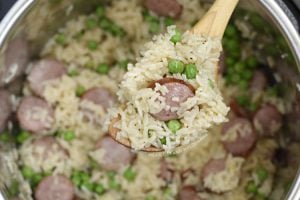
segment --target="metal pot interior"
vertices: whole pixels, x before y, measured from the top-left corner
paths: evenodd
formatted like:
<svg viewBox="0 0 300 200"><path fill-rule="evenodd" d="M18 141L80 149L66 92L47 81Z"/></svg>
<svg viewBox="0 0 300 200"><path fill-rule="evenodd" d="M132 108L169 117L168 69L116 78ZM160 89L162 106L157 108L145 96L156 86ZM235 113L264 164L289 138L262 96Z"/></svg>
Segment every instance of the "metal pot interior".
<svg viewBox="0 0 300 200"><path fill-rule="evenodd" d="M296 199L297 187L299 187L299 175L297 172L300 161L300 157L299 152L294 152L287 147L292 146L299 146L300 138L300 97L299 93L300 87L300 78L298 65L300 60L299 47L299 38L292 36L295 32L290 33L277 19L279 14L274 13L275 6L271 2L267 7L266 1L260 1L242 1L233 18L246 21L248 26L243 28L256 31L253 37L258 54L260 61L266 65L266 73L272 77L274 87L279 88L281 97L292 106L289 111L284 117L283 133L277 137L279 147L276 151L274 157L276 164L277 172L273 187L274 191L281 191L277 194L284 196L277 196L278 199ZM80 14L90 13L100 3L99 0L84 1L80 0L69 1L65 0L50 0L46 1L38 0L31 0L25 1L20 0L17 3L0 25L0 87L7 89L17 96L21 93L22 84L24 80L24 69L20 74L18 68L25 68L31 60L35 60L39 58L39 52L49 38L70 19L74 18ZM8 189L15 181L23 179L16 164L18 157L16 153L14 140L8 140L0 143L0 190L4 195ZM11 135L16 135L15 123L9 123L7 129ZM23 199L30 198L30 194L23 194L19 196ZM101 2L108 3L110 2L102 0ZM271 197L276 197L276 192Z"/></svg>

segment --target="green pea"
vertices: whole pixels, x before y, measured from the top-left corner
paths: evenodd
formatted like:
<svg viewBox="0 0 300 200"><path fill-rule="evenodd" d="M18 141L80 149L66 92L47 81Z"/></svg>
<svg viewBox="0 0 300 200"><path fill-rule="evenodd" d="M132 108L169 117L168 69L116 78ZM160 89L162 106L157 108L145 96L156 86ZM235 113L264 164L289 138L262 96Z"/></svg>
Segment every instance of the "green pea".
<svg viewBox="0 0 300 200"><path fill-rule="evenodd" d="M110 179L112 180L109 180L108 185L110 189L118 190L121 189L121 185L114 179Z"/></svg>
<svg viewBox="0 0 300 200"><path fill-rule="evenodd" d="M126 33L122 28L115 24L111 24L110 28L109 29L110 32L113 36L122 37L126 35Z"/></svg>
<svg viewBox="0 0 300 200"><path fill-rule="evenodd" d="M152 22L149 22L149 31L152 33L158 33L160 30L160 24L154 21L150 21Z"/></svg>
<svg viewBox="0 0 300 200"><path fill-rule="evenodd" d="M249 68L253 68L257 67L258 63L257 58L255 56L251 56L247 58L245 62L246 62L246 64Z"/></svg>
<svg viewBox="0 0 300 200"><path fill-rule="evenodd" d="M245 70L245 66L243 62L237 62L236 64L235 62L234 69L237 70L235 71L239 73L243 72L244 68Z"/></svg>
<svg viewBox="0 0 300 200"><path fill-rule="evenodd" d="M86 21L86 25L87 29L93 29L97 27L97 20L93 18L88 18Z"/></svg>
<svg viewBox="0 0 300 200"><path fill-rule="evenodd" d="M96 10L96 15L100 18L104 16L105 12L105 8L102 6L98 6Z"/></svg>
<svg viewBox="0 0 300 200"><path fill-rule="evenodd" d="M235 64L235 60L234 59L230 57L226 57L225 62L228 68L229 67L230 67L234 65Z"/></svg>
<svg viewBox="0 0 300 200"><path fill-rule="evenodd" d="M253 13L254 14L250 15L250 23L256 28L260 30L264 28L265 24L261 17L257 14Z"/></svg>
<svg viewBox="0 0 300 200"><path fill-rule="evenodd" d="M125 70L127 70L127 65L128 67L129 60L121 60L123 61L119 61L118 64L119 67Z"/></svg>
<svg viewBox="0 0 300 200"><path fill-rule="evenodd" d="M28 139L31 135L30 133L26 131L23 131L17 136L16 140L17 138L17 142L21 144L22 143Z"/></svg>
<svg viewBox="0 0 300 200"><path fill-rule="evenodd" d="M176 44L176 43L181 41L182 37L182 35L180 31L176 29L175 32L175 33L170 39L170 41Z"/></svg>
<svg viewBox="0 0 300 200"><path fill-rule="evenodd" d="M183 72L185 68L183 62L180 61L175 59L173 59L168 62L168 66L169 72L173 74L177 73L181 73Z"/></svg>
<svg viewBox="0 0 300 200"><path fill-rule="evenodd" d="M256 174L259 180L262 182L268 177L268 172L265 168L261 167L256 170Z"/></svg>
<svg viewBox="0 0 300 200"><path fill-rule="evenodd" d="M78 188L81 184L81 178L80 174L76 174L76 173L72 175L71 179L75 186L76 185Z"/></svg>
<svg viewBox="0 0 300 200"><path fill-rule="evenodd" d="M104 184L99 183L97 184L95 184L94 187L94 192L98 193L97 194L101 195L105 193L105 189L103 185Z"/></svg>
<svg viewBox="0 0 300 200"><path fill-rule="evenodd" d="M245 95L241 95L237 97L236 98L236 99L239 105L244 106L246 106L249 102L249 100L247 96Z"/></svg>
<svg viewBox="0 0 300 200"><path fill-rule="evenodd" d="M156 197L154 196L147 196L145 200L156 200Z"/></svg>
<svg viewBox="0 0 300 200"><path fill-rule="evenodd" d="M171 120L167 122L167 126L171 131L172 133L176 133L182 126L182 125L179 120L174 119L172 120Z"/></svg>
<svg viewBox="0 0 300 200"><path fill-rule="evenodd" d="M197 68L195 64L188 64L185 66L185 70L184 72L187 78L190 79L195 79L198 72Z"/></svg>
<svg viewBox="0 0 300 200"><path fill-rule="evenodd" d="M31 179L35 173L31 168L27 166L23 166L21 170L21 172L24 178L27 179Z"/></svg>
<svg viewBox="0 0 300 200"><path fill-rule="evenodd" d="M246 189L245 187L247 193L255 193L253 194L257 193L258 188L257 187L255 183L253 182L255 181L251 181L247 183L249 184L246 185Z"/></svg>
<svg viewBox="0 0 300 200"><path fill-rule="evenodd" d="M164 20L164 24L167 26L170 26L175 24L174 19L170 17L166 17Z"/></svg>
<svg viewBox="0 0 300 200"><path fill-rule="evenodd" d="M76 138L75 133L72 131L67 131L63 133L63 139L67 141L71 141Z"/></svg>
<svg viewBox="0 0 300 200"><path fill-rule="evenodd" d="M93 183L89 182L83 182L81 185L81 187L85 188L90 191L93 191L94 187Z"/></svg>
<svg viewBox="0 0 300 200"><path fill-rule="evenodd" d="M43 176L40 174L34 174L31 178L30 182L32 187L33 187L37 186L40 181L42 180Z"/></svg>
<svg viewBox="0 0 300 200"><path fill-rule="evenodd" d="M253 75L253 71L248 69L246 69L241 72L241 77L246 80L250 80L251 79Z"/></svg>
<svg viewBox="0 0 300 200"><path fill-rule="evenodd" d="M101 63L103 64L99 64L96 69L96 72L100 74L107 74L109 72L110 68L107 64Z"/></svg>
<svg viewBox="0 0 300 200"><path fill-rule="evenodd" d="M93 40L89 40L87 43L87 47L91 50L96 50L98 48L98 44L97 41Z"/></svg>
<svg viewBox="0 0 300 200"><path fill-rule="evenodd" d="M116 173L112 171L109 171L108 173L107 171L107 175L110 180L115 178Z"/></svg>
<svg viewBox="0 0 300 200"><path fill-rule="evenodd" d="M104 17L100 19L99 24L100 28L102 28L104 30L109 30L110 26L111 28L112 21L109 19L105 17Z"/></svg>
<svg viewBox="0 0 300 200"><path fill-rule="evenodd" d="M76 94L76 96L80 97L81 96L85 93L85 89L84 86L80 85L78 86L77 87L75 92Z"/></svg>
<svg viewBox="0 0 300 200"><path fill-rule="evenodd" d="M90 182L90 177L88 173L84 172L80 172L80 177L83 183L85 183Z"/></svg>
<svg viewBox="0 0 300 200"><path fill-rule="evenodd" d="M230 75L231 77L230 78L233 83L237 83L241 80L241 76L239 74L235 73Z"/></svg>
<svg viewBox="0 0 300 200"><path fill-rule="evenodd" d="M129 167L124 171L123 176L127 181L132 182L135 180L136 176L137 175L135 171L132 171L134 170L130 167Z"/></svg>
<svg viewBox="0 0 300 200"><path fill-rule="evenodd" d="M238 31L237 30L233 24L228 24L225 31L224 35L226 35L226 37L236 37L238 35Z"/></svg>
<svg viewBox="0 0 300 200"><path fill-rule="evenodd" d="M79 72L75 69L70 69L68 70L68 74L70 77L74 77L79 75Z"/></svg>
<svg viewBox="0 0 300 200"><path fill-rule="evenodd" d="M166 137L161 138L159 139L161 143L162 144L166 145Z"/></svg>
<svg viewBox="0 0 300 200"><path fill-rule="evenodd" d="M64 45L66 42L66 37L64 33L58 33L55 38L56 43L61 44L59 45Z"/></svg>
<svg viewBox="0 0 300 200"><path fill-rule="evenodd" d="M10 185L8 189L8 193L9 197L15 197L19 192L19 182L17 180L13 180Z"/></svg>
<svg viewBox="0 0 300 200"><path fill-rule="evenodd" d="M4 132L0 134L0 141L5 142L5 143L10 141L11 138L10 137L8 133L6 132Z"/></svg>
<svg viewBox="0 0 300 200"><path fill-rule="evenodd" d="M243 90L246 90L247 89L249 85L248 81L244 80L240 80L239 84L238 82L239 87Z"/></svg>

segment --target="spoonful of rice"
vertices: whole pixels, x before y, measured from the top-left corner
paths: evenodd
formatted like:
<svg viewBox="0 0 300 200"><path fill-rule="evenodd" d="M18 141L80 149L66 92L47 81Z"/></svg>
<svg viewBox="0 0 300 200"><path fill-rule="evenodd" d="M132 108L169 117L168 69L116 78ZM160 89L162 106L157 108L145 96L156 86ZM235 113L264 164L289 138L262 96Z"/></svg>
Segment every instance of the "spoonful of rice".
<svg viewBox="0 0 300 200"><path fill-rule="evenodd" d="M155 36L152 41L146 44L143 50L135 65L129 64L128 71L124 76L118 92L118 96L121 103L118 107L114 108L109 111L108 132L114 139L123 144L136 150L140 150L152 152L164 151L171 152L180 147L185 147L202 139L208 132L211 127L226 121L226 116L229 110L224 101L220 91L217 85L218 69L217 63L222 50L221 39L231 15L239 0L216 0L209 10L197 24L192 29L181 34L175 26L168 26L167 33Z"/></svg>

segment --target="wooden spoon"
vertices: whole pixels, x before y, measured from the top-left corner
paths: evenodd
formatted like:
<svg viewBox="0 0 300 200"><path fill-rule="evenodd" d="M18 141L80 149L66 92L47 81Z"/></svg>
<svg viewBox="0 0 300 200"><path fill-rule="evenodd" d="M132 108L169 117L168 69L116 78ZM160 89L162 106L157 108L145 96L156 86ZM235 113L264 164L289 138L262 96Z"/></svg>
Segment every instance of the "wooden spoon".
<svg viewBox="0 0 300 200"><path fill-rule="evenodd" d="M194 34L202 35L214 38L222 38L230 18L239 0L215 0L214 4L211 7L208 11L194 27L189 31ZM122 138L121 140L116 138L119 129L114 127L115 123L120 120L120 116L116 118L112 119L111 124L110 122L108 133L109 131L110 136L118 142L128 147L131 147L130 140ZM151 152L160 152L165 150L154 147L149 147L142 149L142 151Z"/></svg>

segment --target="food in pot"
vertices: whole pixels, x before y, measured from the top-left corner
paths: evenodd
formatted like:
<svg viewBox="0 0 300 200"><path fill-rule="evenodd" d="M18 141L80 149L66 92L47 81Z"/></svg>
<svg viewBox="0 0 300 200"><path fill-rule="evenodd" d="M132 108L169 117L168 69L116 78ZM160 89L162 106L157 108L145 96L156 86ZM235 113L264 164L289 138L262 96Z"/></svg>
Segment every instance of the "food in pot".
<svg viewBox="0 0 300 200"><path fill-rule="evenodd" d="M149 200L168 199L193 200L206 199L266 199L270 197L280 197L291 182L299 163L296 158L300 151L298 143L280 139L285 135L295 138L295 126L283 122L290 116L296 121L297 109L291 109L299 98L290 91L291 101L283 99L286 85L274 78L273 73L266 73L271 66L275 68L277 58L267 50L269 46L274 46L273 40L269 41L263 33L258 34L261 19L253 13L242 13L244 17L238 17L241 13L236 13L236 17L227 28L223 42L223 52L220 62L220 75L217 82L206 82L205 87L219 87L226 103L231 109L227 116L229 121L211 128L208 135L198 144L194 144L180 152L173 152L159 156L141 152L134 152L110 138L105 130L108 114L118 113L116 95L128 65L133 66L145 42L150 40L153 35L166 32L169 25L175 24L180 31L189 29L205 12L208 5L197 0L165 1L179 3L181 11L163 11L168 14L159 13L156 8L148 7L149 1L131 0L115 0L106 5L99 5L95 11L88 15L81 15L67 22L45 45L38 59L29 64L27 70L28 74L20 96L12 95L3 88L0 94L1 126L3 130L0 135L1 149L11 141L16 141L17 150L4 155L0 153L11 168L19 168L21 173L16 173L6 179L11 180L8 189L11 198L28 199L114 199L140 199ZM174 87L179 87L187 91L185 98L195 94L188 84L175 80L181 77L158 77L159 83L175 93ZM168 119L164 127L175 133L182 128L179 119ZM194 79L194 64L186 66L186 76ZM170 142L167 137L162 137L159 142L164 146ZM178 70L173 65L176 61L171 61L170 71ZM280 183L275 181L276 176L284 177ZM266 120L271 126L265 126ZM282 74L275 74L283 79ZM127 126L135 125L134 121ZM286 129L286 124L292 128ZM209 113L212 117L216 113Z"/></svg>
<svg viewBox="0 0 300 200"><path fill-rule="evenodd" d="M215 80L217 75L217 63L221 46L219 39L200 36L187 32L181 35L175 26L169 26L166 35L156 35L152 42L146 44L141 54L142 56L135 65L129 65L128 70L121 83L118 93L121 105L118 110L113 112L111 119L117 118L119 119L113 126L117 128L116 138L129 140L130 144L133 149L140 150L149 147L155 147L159 149L163 149L169 152L173 150L178 146L187 145L194 142L199 142L211 127L226 121L226 115L229 109L225 104ZM160 141L164 139L164 144ZM180 34L179 38L175 37Z"/></svg>

